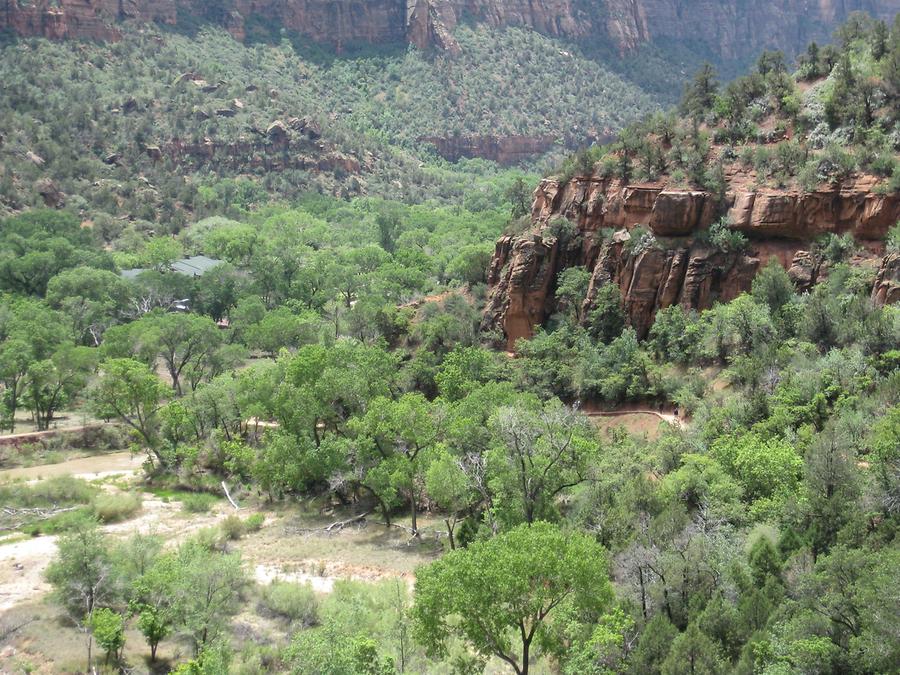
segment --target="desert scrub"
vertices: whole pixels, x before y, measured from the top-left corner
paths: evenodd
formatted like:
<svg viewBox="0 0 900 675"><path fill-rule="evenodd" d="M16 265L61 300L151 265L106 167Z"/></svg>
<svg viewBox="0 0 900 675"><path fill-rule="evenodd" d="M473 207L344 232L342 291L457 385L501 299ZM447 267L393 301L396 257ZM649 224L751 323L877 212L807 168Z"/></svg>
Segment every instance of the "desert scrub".
<svg viewBox="0 0 900 675"><path fill-rule="evenodd" d="M127 520L140 510L142 502L140 496L134 493L119 493L115 494L100 494L93 500L93 514L101 523L112 523Z"/></svg>
<svg viewBox="0 0 900 675"><path fill-rule="evenodd" d="M225 518L220 525L223 535L230 540L238 540L246 533L247 527L244 521L239 516L232 514Z"/></svg>
<svg viewBox="0 0 900 675"><path fill-rule="evenodd" d="M260 609L267 614L285 619L300 626L306 627L315 625L318 621L318 602L314 592L309 584L302 584L276 580L269 585L262 587L260 593Z"/></svg>
<svg viewBox="0 0 900 675"><path fill-rule="evenodd" d="M208 513L217 499L215 496L207 493L191 493L182 496L182 509L189 513Z"/></svg>
<svg viewBox="0 0 900 675"><path fill-rule="evenodd" d="M16 483L8 483L0 486L0 505L19 507L63 506L76 503L87 504L95 494L95 489L84 480L65 475L51 478L34 484Z"/></svg>

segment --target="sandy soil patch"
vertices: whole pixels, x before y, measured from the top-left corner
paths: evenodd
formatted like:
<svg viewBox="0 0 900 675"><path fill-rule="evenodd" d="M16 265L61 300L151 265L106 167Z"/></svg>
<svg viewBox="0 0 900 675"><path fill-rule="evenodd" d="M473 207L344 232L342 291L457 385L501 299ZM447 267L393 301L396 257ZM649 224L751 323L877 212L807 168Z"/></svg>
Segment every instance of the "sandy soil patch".
<svg viewBox="0 0 900 675"><path fill-rule="evenodd" d="M24 468L14 468L0 471L0 480L23 480L27 481L44 479L62 475L70 475L87 480L102 478L114 475L129 474L138 471L145 459L144 455L133 455L128 451L78 458L55 464L50 464Z"/></svg>

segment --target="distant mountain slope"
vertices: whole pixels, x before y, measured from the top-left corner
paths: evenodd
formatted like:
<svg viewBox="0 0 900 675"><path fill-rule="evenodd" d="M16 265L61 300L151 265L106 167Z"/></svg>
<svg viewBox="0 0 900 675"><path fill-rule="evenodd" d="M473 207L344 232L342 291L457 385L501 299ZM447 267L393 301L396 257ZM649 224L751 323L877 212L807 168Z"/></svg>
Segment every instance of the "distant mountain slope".
<svg viewBox="0 0 900 675"><path fill-rule="evenodd" d="M282 199L312 189L340 195L374 193L413 201L466 189L464 179L450 181L435 172L434 145L453 158L477 155L513 164L567 144L573 147L618 130L631 120L654 109L657 103L637 86L554 40L530 31L458 28L457 35L466 52L458 58L427 58L417 50L387 49L343 59L288 43L243 45L221 30L205 30L192 37L145 28L127 28L116 43L13 41L0 48L0 69L5 75L0 95L0 201L13 211L41 201L55 206L74 194L86 200L88 209L133 215L152 221L192 207L206 184L220 178L250 180L263 192Z"/></svg>

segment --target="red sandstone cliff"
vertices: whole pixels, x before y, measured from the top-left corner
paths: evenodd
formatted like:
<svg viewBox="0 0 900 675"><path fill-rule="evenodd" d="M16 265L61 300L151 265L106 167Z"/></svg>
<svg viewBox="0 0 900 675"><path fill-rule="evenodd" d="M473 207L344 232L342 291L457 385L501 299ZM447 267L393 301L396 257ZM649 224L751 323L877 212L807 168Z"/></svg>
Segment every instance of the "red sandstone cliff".
<svg viewBox="0 0 900 675"><path fill-rule="evenodd" d="M461 20L470 20L493 27L516 26L530 28L547 35L576 40L607 40L624 52L648 41L671 40L688 43L727 59L751 55L764 48L780 48L790 52L803 48L809 40L823 40L851 11L862 10L889 20L900 11L900 0L785 0L781 2L747 3L742 0L528 0L326 0L232 0L227 7L204 0L9 0L0 11L0 30L9 29L22 36L40 36L56 39L70 38L115 39L119 36L115 23L124 19L176 23L180 13L197 15L225 27L239 39L244 39L247 20L259 19L307 36L312 40L339 48L354 43L382 44L407 41L422 48L435 48L453 53L459 49L451 33Z"/></svg>
<svg viewBox="0 0 900 675"><path fill-rule="evenodd" d="M809 193L771 190L729 192L724 206L733 228L744 232L751 242L748 249L739 253L719 251L695 235L708 227L721 211L710 193L668 188L661 184L625 184L617 180L580 176L564 184L548 178L536 189L532 215L533 227L523 235L507 235L498 240L489 273L490 294L482 328L502 332L510 348L519 337L527 337L553 312L556 279L560 271L574 265L584 266L592 275L584 309L589 309L599 286L609 282L619 285L629 322L641 337L649 330L657 310L675 304L701 311L717 300L727 301L748 290L758 269L773 258L785 267L800 289L808 289L821 274L821 264L810 252L814 239L825 233L851 233L862 247L856 263L877 265L887 230L900 219L900 195L872 192L873 180L865 177ZM900 256L885 256L872 296L878 303L900 300ZM643 242L631 242L631 232L640 225L653 234ZM559 218L575 225L575 235L560 236Z"/></svg>

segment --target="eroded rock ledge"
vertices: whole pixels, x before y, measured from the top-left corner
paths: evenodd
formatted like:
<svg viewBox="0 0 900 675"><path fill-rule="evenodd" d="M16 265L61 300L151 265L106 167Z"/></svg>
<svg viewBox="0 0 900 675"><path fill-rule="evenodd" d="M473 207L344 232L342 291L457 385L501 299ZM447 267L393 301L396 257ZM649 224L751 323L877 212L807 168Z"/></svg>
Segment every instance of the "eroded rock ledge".
<svg viewBox="0 0 900 675"><path fill-rule="evenodd" d="M546 178L535 191L530 229L522 235L507 235L498 240L489 273L489 297L482 328L501 332L511 349L517 339L528 336L555 310L555 282L560 271L578 264L592 273L584 310L589 310L601 285L610 281L620 287L629 323L642 338L650 330L657 310L675 304L698 310L709 308L716 300L727 301L748 290L758 270L773 258L786 268L799 290L807 290L827 274L827 268L810 252L814 241L825 233L852 234L861 247L852 263L880 267L872 298L878 303L900 301L900 255L882 257L887 230L900 219L900 195L874 192L875 178L867 177L823 187L814 192L736 189L726 195L724 209L718 205L715 196L706 192L671 188L664 184L633 184L585 175L564 183ZM725 210L732 227L746 234L751 245L739 254L715 249L699 236ZM631 240L636 226L654 235L641 242ZM572 226L559 226L565 220Z"/></svg>

